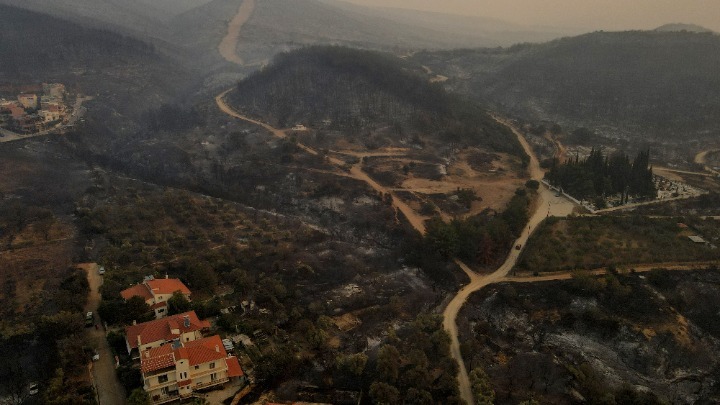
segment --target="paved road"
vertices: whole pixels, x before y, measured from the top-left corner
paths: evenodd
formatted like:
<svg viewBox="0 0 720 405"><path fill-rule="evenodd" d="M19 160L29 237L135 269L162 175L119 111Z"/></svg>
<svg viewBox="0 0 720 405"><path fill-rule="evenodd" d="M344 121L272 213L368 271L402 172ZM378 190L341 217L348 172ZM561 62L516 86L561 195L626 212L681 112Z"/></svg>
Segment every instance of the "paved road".
<svg viewBox="0 0 720 405"><path fill-rule="evenodd" d="M93 328L86 328L86 333L91 343L97 350L100 356L99 361L93 362L92 374L99 399L99 405L124 405L126 402L126 394L124 388L120 383L116 376L114 364L114 357L105 336L105 332L101 326L99 329ZM86 311L92 311L98 325L100 321L97 315L97 311L101 298L99 289L102 284L102 277L98 273L98 265L94 263L90 263L79 266L86 271L91 290L89 296Z"/></svg>

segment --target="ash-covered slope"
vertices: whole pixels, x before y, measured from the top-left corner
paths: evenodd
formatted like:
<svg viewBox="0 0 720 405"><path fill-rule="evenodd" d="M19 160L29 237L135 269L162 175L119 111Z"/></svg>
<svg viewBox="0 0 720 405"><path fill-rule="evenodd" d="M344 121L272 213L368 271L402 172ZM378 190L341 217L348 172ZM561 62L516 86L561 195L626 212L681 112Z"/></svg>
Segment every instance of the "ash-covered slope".
<svg viewBox="0 0 720 405"><path fill-rule="evenodd" d="M247 113L273 122L280 126L287 126L300 122L315 126L325 123L335 129L357 134L387 127L395 128L396 137L406 137L413 133L427 136L442 142L451 142L481 144L499 151L509 152L522 156L522 149L510 132L490 118L480 106L461 97L448 93L438 84L429 83L426 77L416 73L415 66L389 54L329 46L308 48L278 56L271 65L240 82L236 91L232 93L232 101L237 108Z"/></svg>
<svg viewBox="0 0 720 405"><path fill-rule="evenodd" d="M550 119L568 124L608 128L611 134L649 137L696 136L720 133L720 77L717 73L720 66L720 36L711 33L638 31L625 32L599 32L537 45L519 45L504 49L482 49L418 54L416 60L451 78L449 86L506 111L534 119Z"/></svg>

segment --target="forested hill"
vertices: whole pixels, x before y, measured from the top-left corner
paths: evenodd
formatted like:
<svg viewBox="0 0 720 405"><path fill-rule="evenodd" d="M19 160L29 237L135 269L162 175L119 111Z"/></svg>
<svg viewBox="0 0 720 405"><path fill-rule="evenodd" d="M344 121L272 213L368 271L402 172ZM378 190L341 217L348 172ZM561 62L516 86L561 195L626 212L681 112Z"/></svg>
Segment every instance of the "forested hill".
<svg viewBox="0 0 720 405"><path fill-rule="evenodd" d="M95 102L109 105L125 114L142 113L151 105L159 104L177 96L183 87L192 82L190 74L156 51L151 45L113 32L85 27L47 15L0 4L0 82L21 83L38 83L44 81L57 81L66 84L70 90L97 96Z"/></svg>
<svg viewBox="0 0 720 405"><path fill-rule="evenodd" d="M528 118L551 119L564 123L605 128L609 132L639 136L686 136L720 133L720 48L720 36L712 33L641 31L626 32L598 32L577 37L562 39L539 45L519 45L504 49L481 49L417 54L414 59L453 79L448 83L454 88Z"/></svg>
<svg viewBox="0 0 720 405"><path fill-rule="evenodd" d="M46 15L8 6L0 5L0 25L2 29L0 36L0 73L11 76L25 75L29 76L42 72L74 69L79 68L100 68L124 62L128 58L145 57L154 59L153 49L147 44L107 31L83 27Z"/></svg>
<svg viewBox="0 0 720 405"><path fill-rule="evenodd" d="M260 117L282 127L303 123L312 127L324 125L352 134L368 133L380 128L391 127L398 138L414 135L426 136L442 142L472 143L523 156L522 148L509 130L496 122L478 105L459 96L446 92L440 85L429 83L427 77L416 73L416 67L394 56L382 53L339 47L311 47L277 56L272 64L239 83L236 91L232 93L231 101L239 109L251 115Z"/></svg>

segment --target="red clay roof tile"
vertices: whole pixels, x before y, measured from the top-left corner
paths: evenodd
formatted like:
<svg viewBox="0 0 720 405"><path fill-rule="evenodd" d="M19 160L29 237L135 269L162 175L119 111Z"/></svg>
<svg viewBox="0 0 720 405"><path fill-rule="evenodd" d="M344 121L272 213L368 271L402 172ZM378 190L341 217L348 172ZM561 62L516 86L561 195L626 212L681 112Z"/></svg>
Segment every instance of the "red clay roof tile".
<svg viewBox="0 0 720 405"><path fill-rule="evenodd" d="M203 330L210 327L209 321L200 321L194 311L191 311L139 324L126 327L126 340L131 348L137 348L142 345L160 341L167 342L179 337L183 333ZM185 327L184 316L188 316L190 327ZM180 333L173 333L174 330Z"/></svg>

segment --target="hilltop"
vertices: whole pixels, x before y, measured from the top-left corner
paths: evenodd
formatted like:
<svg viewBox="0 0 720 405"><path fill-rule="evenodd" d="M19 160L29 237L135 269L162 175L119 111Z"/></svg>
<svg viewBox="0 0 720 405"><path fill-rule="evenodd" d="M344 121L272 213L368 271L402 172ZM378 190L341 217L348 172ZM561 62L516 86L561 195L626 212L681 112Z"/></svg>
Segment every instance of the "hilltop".
<svg viewBox="0 0 720 405"><path fill-rule="evenodd" d="M271 65L241 81L232 96L232 102L242 111L274 122L283 128L300 122L315 127L323 125L352 134L363 134L385 127L391 127L395 141L413 136L427 136L437 141L479 144L501 151L522 155L522 149L510 132L503 126L498 124L477 104L447 92L438 84L429 83L427 78L415 72L415 66L388 54L337 47L312 47L278 56Z"/></svg>
<svg viewBox="0 0 720 405"><path fill-rule="evenodd" d="M631 31L627 32L598 32L537 45L519 45L502 49L479 49L417 54L415 60L450 78L449 87L491 104L504 111L530 119L550 119L567 125L603 127L610 136L656 137L671 137L679 133L691 135L711 134L720 131L720 101L716 96L720 90L720 76L716 75L720 62L720 36L708 33L681 32Z"/></svg>
<svg viewBox="0 0 720 405"><path fill-rule="evenodd" d="M709 33L714 32L707 28L694 24L674 23L663 25L655 29L655 31L664 32L679 32L683 31L699 33Z"/></svg>

